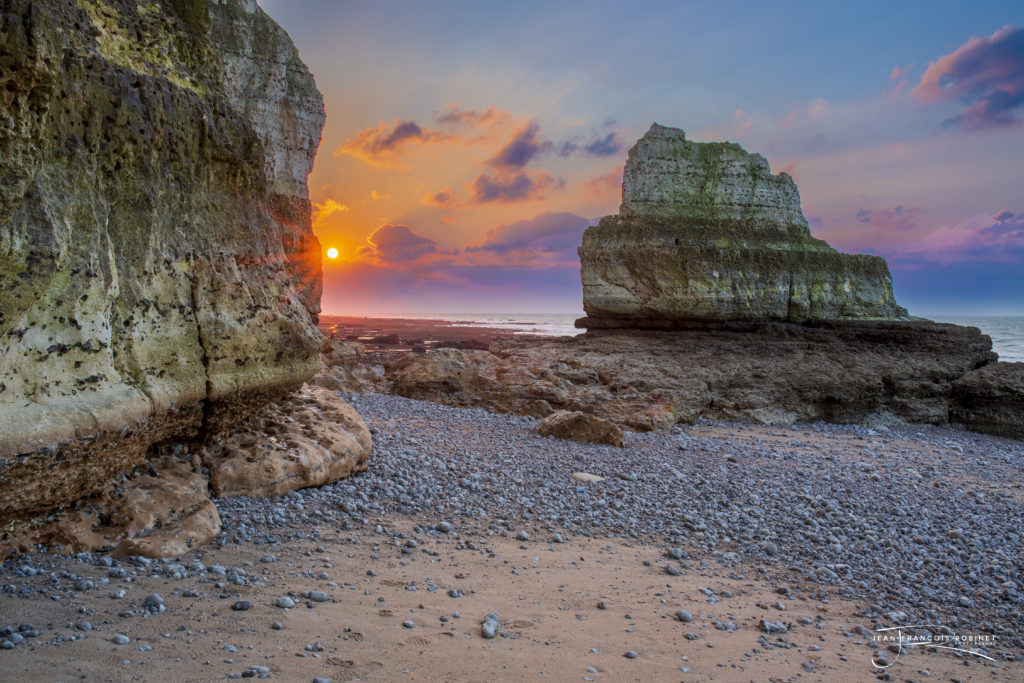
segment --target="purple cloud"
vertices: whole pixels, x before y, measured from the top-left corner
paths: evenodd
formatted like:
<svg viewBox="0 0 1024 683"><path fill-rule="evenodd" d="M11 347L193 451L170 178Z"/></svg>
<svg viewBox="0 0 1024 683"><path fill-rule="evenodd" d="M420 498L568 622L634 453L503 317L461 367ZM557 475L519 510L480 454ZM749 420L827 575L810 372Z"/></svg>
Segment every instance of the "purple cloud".
<svg viewBox="0 0 1024 683"><path fill-rule="evenodd" d="M912 93L922 104L955 99L966 106L959 114L946 120L945 125L966 129L1015 126L1024 120L1024 28L1007 26L988 37L973 38L953 52L943 56L930 64Z"/></svg>
<svg viewBox="0 0 1024 683"><path fill-rule="evenodd" d="M515 171L523 168L537 157L553 148L553 143L539 139L539 126L535 120L531 120L514 133L512 139L493 156L484 162L484 164L496 169L508 171Z"/></svg>
<svg viewBox="0 0 1024 683"><path fill-rule="evenodd" d="M411 262L430 254L442 253L435 241L427 237L414 233L408 226L385 224L376 229L367 239L367 244L357 250L358 255L364 260L381 262L389 264Z"/></svg>
<svg viewBox="0 0 1024 683"><path fill-rule="evenodd" d="M524 219L489 230L482 244L466 247L466 252L481 251L505 252L520 249L529 249L548 252L575 252L576 247L580 244L583 232L590 223L589 219L567 212L546 212L538 213L533 219Z"/></svg>
<svg viewBox="0 0 1024 683"><path fill-rule="evenodd" d="M549 189L562 187L565 181L557 181L549 174L543 171L533 172L521 171L509 173L500 170L495 174L481 173L467 186L475 203L507 203L543 199Z"/></svg>

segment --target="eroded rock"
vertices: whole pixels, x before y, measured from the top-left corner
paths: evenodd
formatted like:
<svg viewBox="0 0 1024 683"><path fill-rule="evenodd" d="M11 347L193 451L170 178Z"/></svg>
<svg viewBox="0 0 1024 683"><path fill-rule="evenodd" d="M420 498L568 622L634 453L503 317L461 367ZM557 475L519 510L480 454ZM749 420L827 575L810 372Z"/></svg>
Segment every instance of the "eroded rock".
<svg viewBox="0 0 1024 683"><path fill-rule="evenodd" d="M775 424L820 420L839 423L912 422L947 425L952 382L995 359L990 338L973 328L919 321L825 321L810 325L786 323L728 323L672 332L634 331L603 331L542 341L505 339L492 343L491 352L450 350L434 351L389 365L386 376L392 392L412 398L544 417L555 410L582 411L643 432L695 421L698 417Z"/></svg>
<svg viewBox="0 0 1024 683"><path fill-rule="evenodd" d="M321 97L288 36L250 0L120 3L44 0L11 0L0 8L0 66L6 82L0 97L0 361L0 521L65 504L98 490L120 473L140 464L151 444L217 432L306 381L315 371L321 338L315 326L321 282L319 246L311 231L306 177L312 165L324 117Z"/></svg>
<svg viewBox="0 0 1024 683"><path fill-rule="evenodd" d="M361 343L329 339L324 344L319 360L317 373L310 382L317 386L332 390L353 393L365 393L380 390L383 384L381 375L363 361L365 350Z"/></svg>
<svg viewBox="0 0 1024 683"><path fill-rule="evenodd" d="M202 448L202 459L209 469L210 491L217 497L245 496L252 497L278 496L293 490L330 483L365 468L372 443L368 427L352 407L333 391L314 386L306 386L288 398L270 405L241 423L229 434Z"/></svg>
<svg viewBox="0 0 1024 683"><path fill-rule="evenodd" d="M955 381L952 386L952 399L951 420L953 424L969 430L1018 439L1024 439L1024 363L1008 363L1000 362L985 366Z"/></svg>
<svg viewBox="0 0 1024 683"><path fill-rule="evenodd" d="M733 143L698 143L687 140L683 131L654 124L629 152L624 174L622 201L619 215L606 217L585 232L580 250L585 317L576 324L589 329L610 328L675 329L694 321L776 320L797 322L828 319L892 319L908 315L894 300L890 273L884 259L875 256L842 254L812 235L801 209L798 187L787 173L772 174L767 160Z"/></svg>
<svg viewBox="0 0 1024 683"><path fill-rule="evenodd" d="M549 415L538 424L538 431L541 436L549 436L581 442L622 447L622 429L610 421L577 411L566 411L562 410ZM584 481L594 481L591 479L580 479ZM579 478L576 473L572 476Z"/></svg>
<svg viewBox="0 0 1024 683"><path fill-rule="evenodd" d="M111 551L118 556L143 555L149 557L169 557L181 555L215 537L221 530L221 518L208 494L207 479L203 474L198 457L167 455L155 457L145 466L137 468L126 476L107 483L95 494L77 502L74 507L10 522L0 538L0 557L35 551L41 546L71 552Z"/></svg>

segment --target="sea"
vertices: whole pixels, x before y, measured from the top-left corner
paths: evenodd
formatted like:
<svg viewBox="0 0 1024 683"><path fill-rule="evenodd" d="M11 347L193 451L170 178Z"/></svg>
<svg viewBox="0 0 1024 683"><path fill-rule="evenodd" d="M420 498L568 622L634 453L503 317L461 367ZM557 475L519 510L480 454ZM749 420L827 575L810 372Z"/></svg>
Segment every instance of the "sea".
<svg viewBox="0 0 1024 683"><path fill-rule="evenodd" d="M397 315L393 317L408 318L424 318L448 320L459 324L506 330L515 333L552 336L578 335L584 331L574 327L574 320L584 316L582 312L559 314L502 313L468 314ZM1024 316L988 316L956 317L932 316L931 320L959 325L976 327L992 338L993 347L1002 362L1024 362Z"/></svg>

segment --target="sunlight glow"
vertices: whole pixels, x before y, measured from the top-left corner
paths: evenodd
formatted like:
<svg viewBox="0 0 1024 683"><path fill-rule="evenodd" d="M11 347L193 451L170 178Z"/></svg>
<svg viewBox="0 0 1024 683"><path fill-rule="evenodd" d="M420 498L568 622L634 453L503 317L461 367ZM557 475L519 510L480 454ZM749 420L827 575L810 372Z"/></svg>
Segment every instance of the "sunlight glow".
<svg viewBox="0 0 1024 683"><path fill-rule="evenodd" d="M327 250L326 253L329 259L335 259L338 257L339 253L338 249L332 247Z"/></svg>

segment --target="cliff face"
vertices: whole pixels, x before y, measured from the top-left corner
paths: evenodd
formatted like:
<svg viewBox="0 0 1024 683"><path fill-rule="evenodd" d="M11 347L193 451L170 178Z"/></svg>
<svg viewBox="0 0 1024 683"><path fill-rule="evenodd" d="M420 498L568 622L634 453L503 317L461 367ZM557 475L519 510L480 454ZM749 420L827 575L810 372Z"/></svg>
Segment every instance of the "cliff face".
<svg viewBox="0 0 1024 683"><path fill-rule="evenodd" d="M606 217L585 232L580 253L585 312L584 327L671 328L690 321L755 320L893 319L908 313L894 301L890 272L883 258L873 256L841 254L810 234L808 222L802 213L798 189L789 174L772 175L767 161L758 154L750 154L734 143L697 143L686 140L684 131L655 124L631 150L625 167L620 214Z"/></svg>
<svg viewBox="0 0 1024 683"><path fill-rule="evenodd" d="M9 0L0 11L0 249L0 520L77 499L135 464L153 443L221 430L261 404L301 384L315 372L321 337L315 327L321 283L319 246L311 231L307 182L324 119L322 98L286 33L249 0L167 0L140 2L81 0Z"/></svg>

